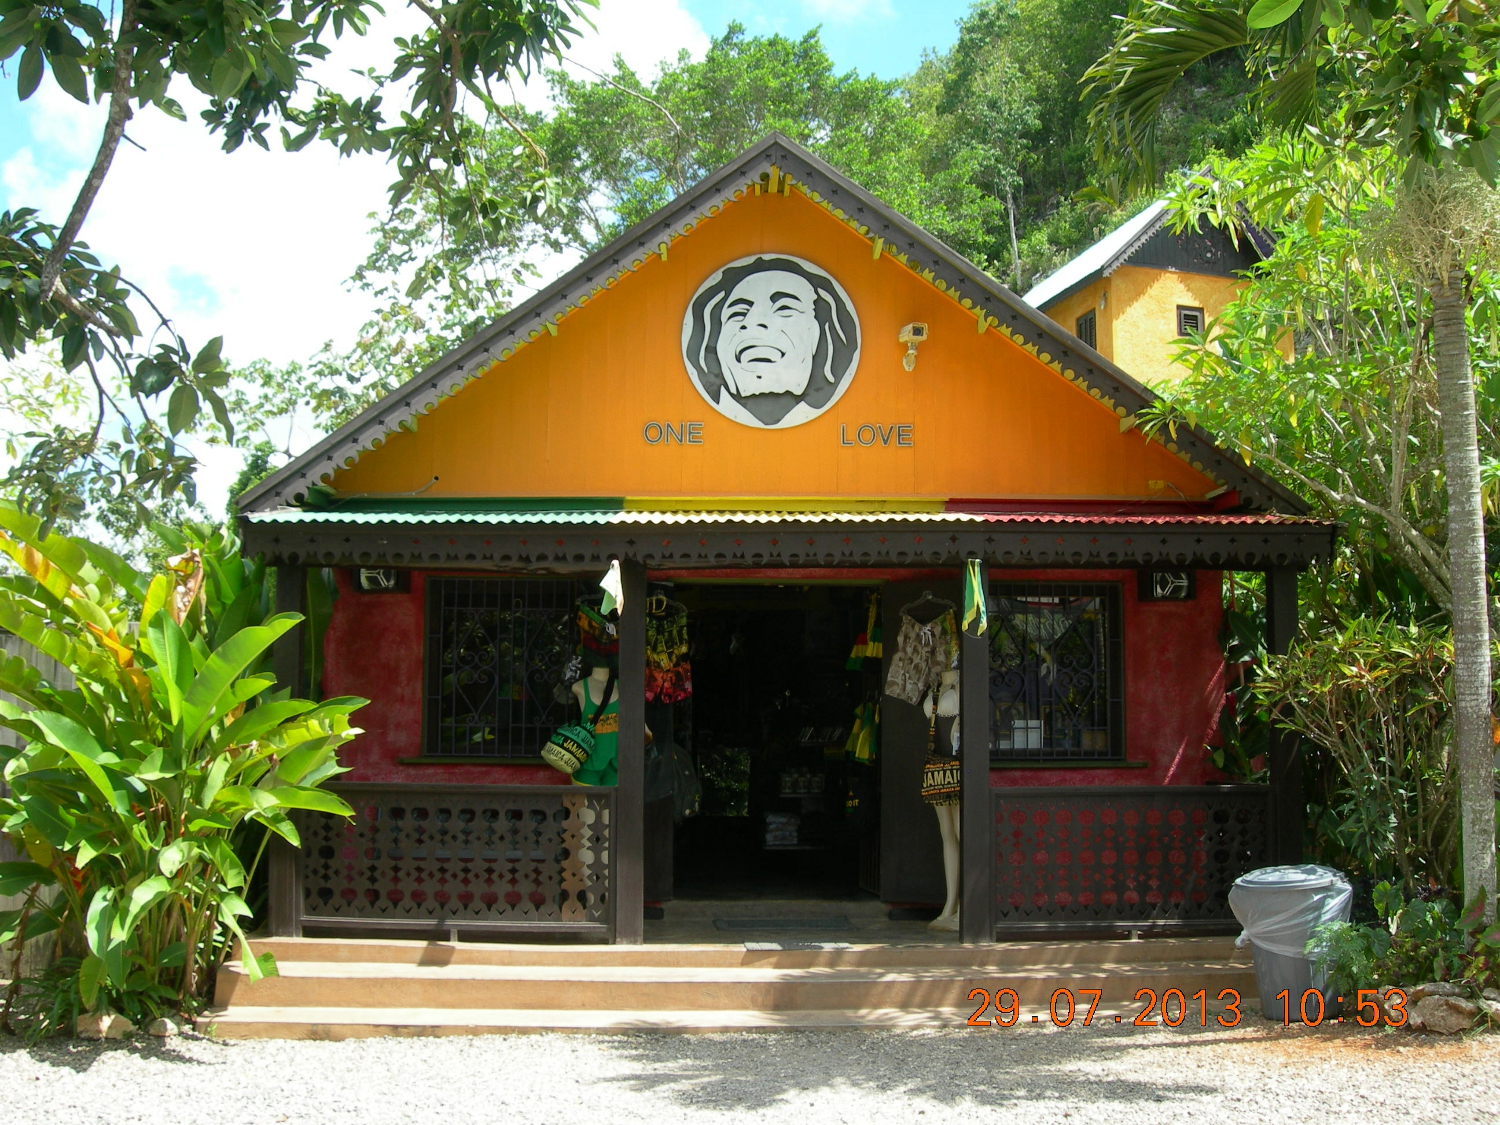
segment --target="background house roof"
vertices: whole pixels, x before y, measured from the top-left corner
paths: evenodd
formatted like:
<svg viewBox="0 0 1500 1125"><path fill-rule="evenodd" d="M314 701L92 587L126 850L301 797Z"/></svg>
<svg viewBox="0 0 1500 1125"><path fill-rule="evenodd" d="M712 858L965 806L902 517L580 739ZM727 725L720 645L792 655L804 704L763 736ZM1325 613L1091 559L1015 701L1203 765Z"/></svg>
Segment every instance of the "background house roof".
<svg viewBox="0 0 1500 1125"><path fill-rule="evenodd" d="M1143 240L1151 235L1164 223L1167 213L1166 202L1159 200L1089 247L1042 280L1024 295L1023 300L1035 308L1043 309L1098 277L1107 275L1133 252Z"/></svg>

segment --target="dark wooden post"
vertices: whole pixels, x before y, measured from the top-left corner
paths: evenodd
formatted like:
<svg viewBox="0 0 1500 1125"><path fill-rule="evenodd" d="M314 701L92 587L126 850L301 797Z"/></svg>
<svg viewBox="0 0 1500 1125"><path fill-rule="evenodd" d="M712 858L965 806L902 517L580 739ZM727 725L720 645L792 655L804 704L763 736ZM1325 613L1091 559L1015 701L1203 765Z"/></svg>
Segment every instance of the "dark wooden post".
<svg viewBox="0 0 1500 1125"><path fill-rule="evenodd" d="M614 871L614 941L623 944L640 944L643 940L644 865L645 639L646 575L644 565L636 560L622 560L624 605L619 624L619 699L618 777L611 814L611 860Z"/></svg>
<svg viewBox="0 0 1500 1125"><path fill-rule="evenodd" d="M301 937L301 893L300 856L293 847L279 836L272 835L267 848L268 870L268 924L271 935L279 937ZM304 694L303 629L298 625L289 630L274 643L272 658L277 690L289 688L294 696ZM275 612L305 612L306 568L298 566L280 566L276 569Z"/></svg>
<svg viewBox="0 0 1500 1125"><path fill-rule="evenodd" d="M1278 864L1300 863L1302 857L1302 833L1306 816L1299 737L1280 728L1273 722L1269 738L1268 759L1271 787L1271 859ZM1294 567L1282 566L1266 570L1266 646L1269 653L1282 656L1288 651L1296 635L1298 624L1298 572Z"/></svg>
<svg viewBox="0 0 1500 1125"><path fill-rule="evenodd" d="M994 854L994 830L989 780L990 752L989 657L990 636L971 636L971 630L963 630L961 638L961 717L962 795L960 827L961 843L961 891L960 936L965 943L993 942ZM980 563L980 590L988 597L988 567Z"/></svg>

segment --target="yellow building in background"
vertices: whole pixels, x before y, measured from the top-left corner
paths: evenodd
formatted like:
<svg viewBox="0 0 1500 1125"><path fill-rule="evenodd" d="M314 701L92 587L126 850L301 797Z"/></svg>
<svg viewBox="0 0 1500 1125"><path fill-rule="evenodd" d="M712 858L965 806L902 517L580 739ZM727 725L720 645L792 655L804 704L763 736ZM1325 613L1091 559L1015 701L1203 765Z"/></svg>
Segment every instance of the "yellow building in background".
<svg viewBox="0 0 1500 1125"><path fill-rule="evenodd" d="M1182 337L1202 331L1234 299L1243 283L1242 273L1261 261L1270 244L1259 245L1253 232L1237 245L1226 232L1213 228L1176 234L1170 229L1166 205L1157 201L1034 286L1023 299L1143 383L1157 383L1180 379L1187 369L1171 361Z"/></svg>

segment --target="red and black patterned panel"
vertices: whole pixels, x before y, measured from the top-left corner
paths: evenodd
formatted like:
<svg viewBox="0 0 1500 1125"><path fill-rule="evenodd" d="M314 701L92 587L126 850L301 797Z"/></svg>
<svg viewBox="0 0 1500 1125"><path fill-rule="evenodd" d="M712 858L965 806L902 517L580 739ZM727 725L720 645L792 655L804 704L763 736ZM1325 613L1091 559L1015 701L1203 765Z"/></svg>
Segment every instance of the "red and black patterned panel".
<svg viewBox="0 0 1500 1125"><path fill-rule="evenodd" d="M302 908L304 921L311 924L384 920L417 924L476 923L606 924L608 920L610 792L579 787L563 791L518 786L507 789L456 789L450 792L396 788L341 793L357 811L352 820L317 812L300 812L294 817L302 840Z"/></svg>
<svg viewBox="0 0 1500 1125"><path fill-rule="evenodd" d="M1226 895L1238 876L1268 863L1268 789L1257 786L1169 786L1165 787L1091 787L992 789L995 833L995 922L1000 926L1045 922L1094 923L1232 920Z"/></svg>

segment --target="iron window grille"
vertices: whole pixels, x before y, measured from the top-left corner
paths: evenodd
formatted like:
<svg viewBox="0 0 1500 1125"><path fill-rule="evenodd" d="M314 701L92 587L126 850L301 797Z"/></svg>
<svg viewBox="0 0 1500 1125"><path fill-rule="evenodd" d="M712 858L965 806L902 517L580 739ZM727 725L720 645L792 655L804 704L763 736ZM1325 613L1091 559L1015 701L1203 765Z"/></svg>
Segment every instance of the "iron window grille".
<svg viewBox="0 0 1500 1125"><path fill-rule="evenodd" d="M577 645L576 604L580 584L570 579L496 578L432 578L427 581L425 718L424 756L536 758L553 730L567 721L570 702L563 675Z"/></svg>
<svg viewBox="0 0 1500 1125"><path fill-rule="evenodd" d="M1076 319L1075 326L1075 335L1082 342L1092 348L1097 347L1096 315L1095 310L1091 310Z"/></svg>
<svg viewBox="0 0 1500 1125"><path fill-rule="evenodd" d="M1123 656L1120 585L1114 584L1038 583L998 583L991 586L990 648L991 760L1000 762L1108 761L1124 759Z"/></svg>
<svg viewBox="0 0 1500 1125"><path fill-rule="evenodd" d="M1179 306L1176 310L1177 320L1177 336L1182 337L1202 333L1205 323L1204 310L1200 307Z"/></svg>

